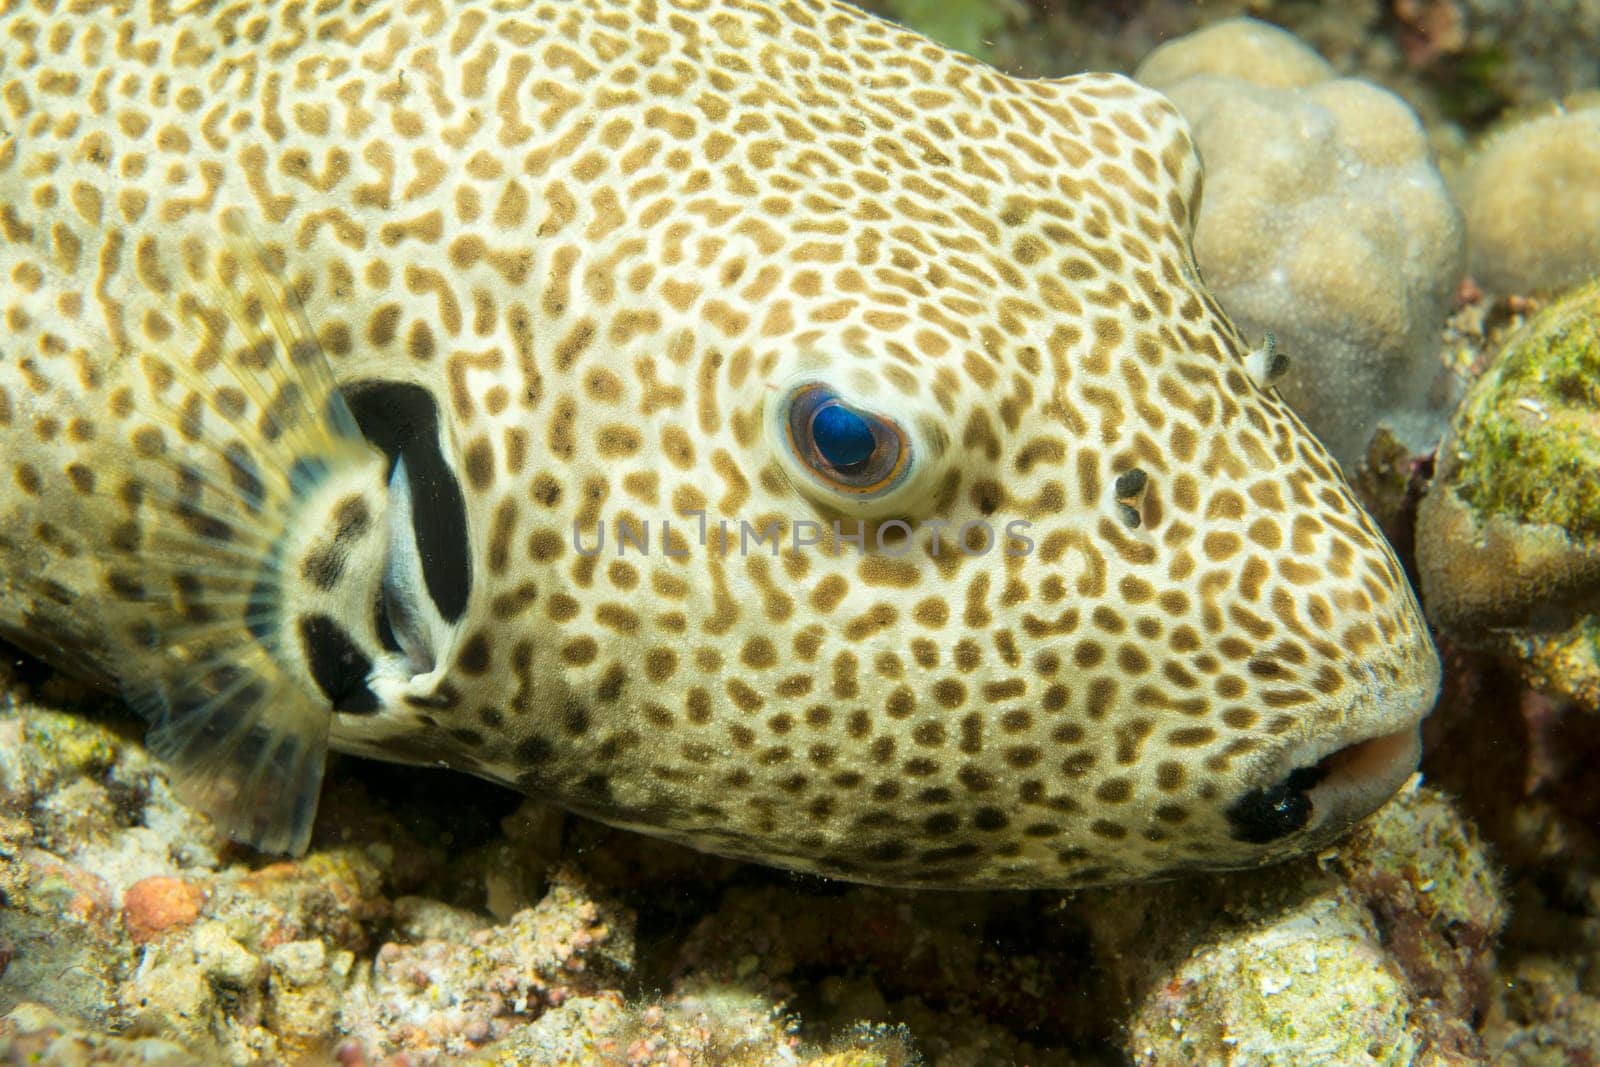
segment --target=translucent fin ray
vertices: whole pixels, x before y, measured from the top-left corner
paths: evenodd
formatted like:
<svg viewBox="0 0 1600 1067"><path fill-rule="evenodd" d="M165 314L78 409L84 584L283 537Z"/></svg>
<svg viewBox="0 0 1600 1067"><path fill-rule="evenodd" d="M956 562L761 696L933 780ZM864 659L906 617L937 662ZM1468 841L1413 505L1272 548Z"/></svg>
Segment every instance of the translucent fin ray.
<svg viewBox="0 0 1600 1067"><path fill-rule="evenodd" d="M320 477L347 464L380 464L381 456L361 436L297 297L272 268L264 251L235 224L228 226L214 275L188 284L174 301L180 328L173 344L124 359L122 383L138 401L140 418L127 421L144 439L129 438L128 457L94 494L112 533L120 511L136 540L100 545L108 586L122 573L120 595L142 607L122 685L126 698L151 724L148 742L184 797L210 814L226 835L265 851L299 853L309 844L325 762L332 711L320 691L286 665L274 624L283 590L281 554L298 512Z"/></svg>

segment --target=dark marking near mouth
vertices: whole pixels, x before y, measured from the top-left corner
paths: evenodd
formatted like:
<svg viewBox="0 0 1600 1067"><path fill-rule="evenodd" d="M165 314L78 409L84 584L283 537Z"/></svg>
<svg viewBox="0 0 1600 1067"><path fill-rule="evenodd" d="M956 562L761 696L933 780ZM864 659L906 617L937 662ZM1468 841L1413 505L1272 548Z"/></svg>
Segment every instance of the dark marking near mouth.
<svg viewBox="0 0 1600 1067"><path fill-rule="evenodd" d="M391 474L395 460L404 458L412 498L415 535L427 592L445 621L454 623L465 613L471 581L471 560L463 495L454 471L441 450L438 407L429 391L410 383L370 381L352 384L344 393L364 437L388 456Z"/></svg>
<svg viewBox="0 0 1600 1067"><path fill-rule="evenodd" d="M1313 809L1312 803L1306 793L1326 776L1326 770L1319 766L1297 768L1273 787L1251 790L1237 800L1226 812L1235 839L1253 844L1266 844L1298 831L1309 822Z"/></svg>
<svg viewBox="0 0 1600 1067"><path fill-rule="evenodd" d="M378 710L379 702L366 683L372 669L372 663L337 622L327 615L315 614L301 617L298 621L298 629L304 654L315 682L336 711L351 713L368 713Z"/></svg>

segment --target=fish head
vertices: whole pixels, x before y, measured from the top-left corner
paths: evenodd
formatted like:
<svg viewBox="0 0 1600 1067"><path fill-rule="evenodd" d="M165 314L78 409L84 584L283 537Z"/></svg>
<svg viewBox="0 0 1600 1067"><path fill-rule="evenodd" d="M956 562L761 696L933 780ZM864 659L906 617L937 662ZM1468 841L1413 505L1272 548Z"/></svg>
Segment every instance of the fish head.
<svg viewBox="0 0 1600 1067"><path fill-rule="evenodd" d="M465 492L473 590L444 647L427 752L596 817L734 856L868 881L913 885L1080 885L1266 862L1327 844L1388 797L1415 769L1418 725L1437 691L1438 661L1403 568L1325 450L1256 370L1247 345L1205 289L1189 246L1201 171L1185 124L1166 100L1119 77L1089 75L1018 89L1004 140L1024 148L983 161L956 137L938 149L977 176L942 188L920 178L928 160L799 195L792 181L730 203L684 305L642 344L630 339L639 312L594 301L551 322L549 364L570 363L533 409L441 432ZM520 474L495 464L463 476L475 453L508 459L504 434L522 427L533 440ZM572 245L571 276L602 268L614 247ZM777 234L767 254L738 234ZM843 265L807 237L826 231Z"/></svg>

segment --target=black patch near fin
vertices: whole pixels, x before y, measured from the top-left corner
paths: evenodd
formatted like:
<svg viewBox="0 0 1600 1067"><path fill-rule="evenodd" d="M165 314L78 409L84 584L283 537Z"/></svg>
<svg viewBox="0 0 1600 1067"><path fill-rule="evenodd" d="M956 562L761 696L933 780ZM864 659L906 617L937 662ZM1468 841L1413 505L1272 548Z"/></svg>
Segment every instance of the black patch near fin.
<svg viewBox="0 0 1600 1067"><path fill-rule="evenodd" d="M425 586L441 617L450 624L459 620L467 607L472 575L464 500L457 477L441 452L438 407L432 395L423 387L403 382L369 381L354 384L345 390L350 408L364 437L388 455L391 466L403 458L413 501L413 519Z"/></svg>
<svg viewBox="0 0 1600 1067"><path fill-rule="evenodd" d="M338 623L326 614L303 615L298 621L299 636L314 679L335 710L348 713L369 713L378 709L379 701L366 682L374 665Z"/></svg>
<svg viewBox="0 0 1600 1067"><path fill-rule="evenodd" d="M122 359L117 368L144 418L130 421L132 430L160 432L154 448L129 442L122 478L138 486L140 538L119 554L114 542L106 547L107 580L139 602L141 617L121 685L128 702L152 723L147 745L166 766L181 795L210 814L224 834L265 851L299 853L307 847L318 802L333 708L320 692L286 668L280 619L283 588L281 545L304 507L308 473L336 471L380 485L384 459L362 438L291 284L280 278L264 251L233 226L215 262L216 275L188 285L173 301L178 330L167 344ZM114 564L136 567L137 589L111 581L121 574ZM352 688L346 697L360 703L361 691ZM126 503L107 491L112 508Z"/></svg>

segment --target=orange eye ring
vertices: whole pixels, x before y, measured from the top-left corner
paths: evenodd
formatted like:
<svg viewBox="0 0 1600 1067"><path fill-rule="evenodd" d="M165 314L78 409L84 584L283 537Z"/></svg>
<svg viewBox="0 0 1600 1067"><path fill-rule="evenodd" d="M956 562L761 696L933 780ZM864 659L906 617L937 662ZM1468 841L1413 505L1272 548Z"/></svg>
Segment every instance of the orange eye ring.
<svg viewBox="0 0 1600 1067"><path fill-rule="evenodd" d="M883 495L902 481L910 467L912 451L910 438L899 424L892 419L851 404L822 382L801 384L789 394L784 415L785 439L792 455L826 488L864 500Z"/></svg>

